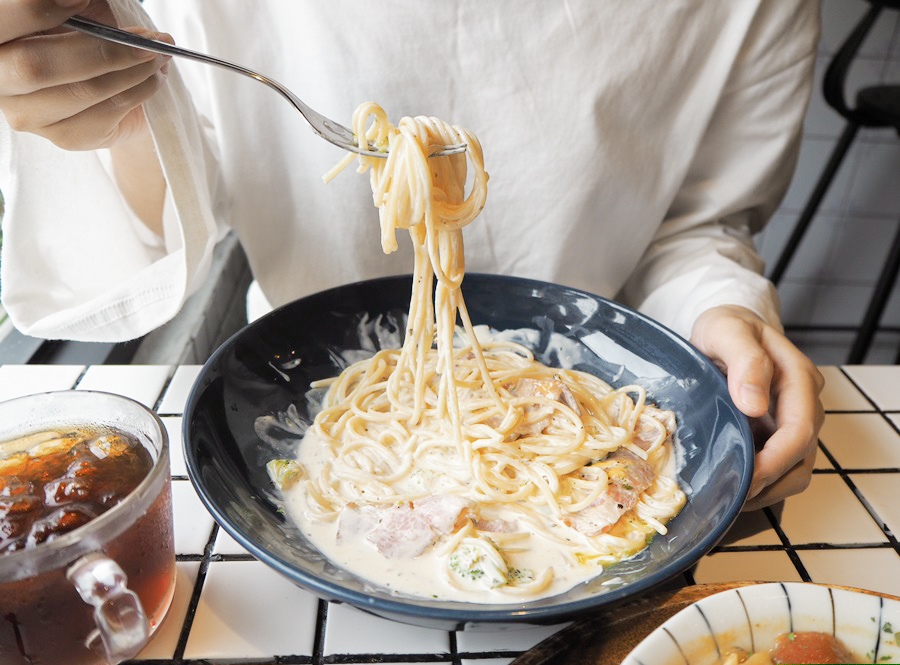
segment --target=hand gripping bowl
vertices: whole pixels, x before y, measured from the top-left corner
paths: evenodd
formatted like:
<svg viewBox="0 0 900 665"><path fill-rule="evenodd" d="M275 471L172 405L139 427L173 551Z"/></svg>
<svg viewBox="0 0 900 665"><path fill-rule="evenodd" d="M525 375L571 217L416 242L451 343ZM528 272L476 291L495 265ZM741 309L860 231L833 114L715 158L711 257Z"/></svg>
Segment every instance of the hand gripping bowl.
<svg viewBox="0 0 900 665"><path fill-rule="evenodd" d="M380 616L418 625L454 630L513 623L558 623L636 596L684 571L714 546L737 517L747 494L752 474L753 444L747 423L728 397L724 377L708 360L678 336L637 312L585 292L543 282L508 277L468 274L462 288L472 321L499 330L520 330L542 363L588 370L612 384L643 383L655 404L677 412L678 482L689 498L685 508L669 525L669 535L657 538L640 554L605 570L601 576L554 597L512 605L474 604L397 596L328 563L279 510L279 499L264 469L267 460L292 456L298 436L293 421L311 422L305 395L311 381L337 375L348 360L356 360L377 347L401 344L411 284L409 276L364 281L315 294L283 306L249 325L225 342L202 368L187 402L183 427L185 454L189 474L202 500L220 525L258 559L323 599L345 602ZM256 432L257 420L266 415L270 424L262 439ZM297 409L294 417L286 415L292 405Z"/></svg>

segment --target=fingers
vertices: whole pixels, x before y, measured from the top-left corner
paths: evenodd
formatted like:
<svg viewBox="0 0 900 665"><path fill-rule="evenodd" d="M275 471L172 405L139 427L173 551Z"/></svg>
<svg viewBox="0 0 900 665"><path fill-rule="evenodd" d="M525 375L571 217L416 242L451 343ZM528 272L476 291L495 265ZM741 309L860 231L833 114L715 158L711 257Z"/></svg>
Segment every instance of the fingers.
<svg viewBox="0 0 900 665"><path fill-rule="evenodd" d="M66 149L81 150L108 147L114 142L129 135L143 124L143 113L134 111L158 90L167 72L168 57L67 30L43 34L32 34L0 45L0 109L11 129L37 134ZM24 8L38 6L38 0L0 0L0 5L14 3L22 13L27 13ZM104 3L95 3L89 10L95 12L109 11ZM174 43L168 34L149 34L153 38ZM147 34L145 30L135 29L132 31Z"/></svg>
<svg viewBox="0 0 900 665"><path fill-rule="evenodd" d="M0 44L29 35L51 29L59 25L68 18L89 5L91 0L0 0L0 15L3 19L0 23Z"/></svg>
<svg viewBox="0 0 900 665"><path fill-rule="evenodd" d="M81 113L90 108L106 102L106 111L125 113L148 98L147 91L151 94L160 86L156 85L144 85L165 65L165 58L155 58L148 62L119 71L115 71L87 79L38 90L28 95L18 95L10 97L3 101L3 111L9 125L16 130L36 133L44 128ZM98 119L104 114L99 112Z"/></svg>
<svg viewBox="0 0 900 665"><path fill-rule="evenodd" d="M763 325L754 315L746 316L744 308L721 307L709 310L699 317L693 331L692 340L711 360L726 370L729 393L738 408L746 415L753 417L763 416L768 410L770 389L774 370L772 361L761 340Z"/></svg>
<svg viewBox="0 0 900 665"><path fill-rule="evenodd" d="M824 379L814 364L783 335L744 308L727 306L712 308L699 317L692 332L692 341L726 372L730 394L740 410L757 421L771 412L773 423L772 432L756 455L753 480L745 509L753 509L774 503L803 490L809 483L815 458L818 433L824 419L824 410L819 396L824 385Z"/></svg>
<svg viewBox="0 0 900 665"><path fill-rule="evenodd" d="M772 331L766 335L765 344L770 351L777 370L773 388L775 431L757 454L749 506L768 505L804 489L808 483L815 458L819 431L824 420L824 409L819 396L825 381L814 364L779 333Z"/></svg>
<svg viewBox="0 0 900 665"><path fill-rule="evenodd" d="M50 35L40 35L13 41L0 46L0 59L5 65L0 71L0 90L4 96L22 95L48 88L90 79L114 71L120 71L151 60L158 56L150 52L117 44L75 32L66 32Z"/></svg>
<svg viewBox="0 0 900 665"><path fill-rule="evenodd" d="M809 485L816 456L816 452L814 448L804 459L778 478L775 482L765 487L758 493L750 497L745 504L744 511L756 510L779 502L806 489Z"/></svg>
<svg viewBox="0 0 900 665"><path fill-rule="evenodd" d="M69 150L85 150L109 147L116 142L131 136L143 122L143 117L141 104L152 96L164 82L165 76L162 72L158 71L141 83L125 91L70 117L44 128L42 134L61 148Z"/></svg>

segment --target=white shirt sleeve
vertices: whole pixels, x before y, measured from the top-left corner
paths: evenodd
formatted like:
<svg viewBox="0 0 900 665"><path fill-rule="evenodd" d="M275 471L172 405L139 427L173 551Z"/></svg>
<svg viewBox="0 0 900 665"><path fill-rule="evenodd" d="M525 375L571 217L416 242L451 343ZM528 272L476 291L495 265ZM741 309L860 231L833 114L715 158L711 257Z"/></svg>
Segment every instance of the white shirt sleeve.
<svg viewBox="0 0 900 665"><path fill-rule="evenodd" d="M213 217L212 195L215 179L210 150L202 126L175 66L171 68L166 84L144 107L167 183L164 246L150 240L128 208L98 152L68 152L39 137L12 131L0 116L0 181L5 200L0 280L3 303L16 327L23 333L39 337L92 341L119 341L140 336L170 320L206 276L216 240L221 236ZM114 0L111 4L120 24L152 26L151 21L134 0Z"/></svg>
<svg viewBox="0 0 900 665"><path fill-rule="evenodd" d="M626 301L648 315L663 322L687 338L696 319L704 310L731 303L749 308L773 326L781 328L777 295L771 283L762 274L763 265L753 245L752 234L760 230L779 204L794 173L803 120L810 95L818 29L818 13L814 7L800 3L790 21L765 21L765 15L747 35L740 62L722 95L680 189L658 231L622 292Z"/></svg>

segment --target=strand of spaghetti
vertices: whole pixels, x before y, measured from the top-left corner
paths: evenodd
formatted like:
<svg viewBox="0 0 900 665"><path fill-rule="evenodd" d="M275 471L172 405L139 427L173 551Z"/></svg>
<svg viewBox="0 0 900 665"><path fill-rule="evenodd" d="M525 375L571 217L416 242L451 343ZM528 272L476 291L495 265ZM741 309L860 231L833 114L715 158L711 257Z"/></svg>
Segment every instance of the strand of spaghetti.
<svg viewBox="0 0 900 665"><path fill-rule="evenodd" d="M499 409L504 410L505 406L498 394L493 380L486 364L483 351L480 345L477 342L469 346L474 355L479 368L484 386L487 390L491 398ZM459 299L458 311L465 330L470 340L477 340L466 306L461 296Z"/></svg>

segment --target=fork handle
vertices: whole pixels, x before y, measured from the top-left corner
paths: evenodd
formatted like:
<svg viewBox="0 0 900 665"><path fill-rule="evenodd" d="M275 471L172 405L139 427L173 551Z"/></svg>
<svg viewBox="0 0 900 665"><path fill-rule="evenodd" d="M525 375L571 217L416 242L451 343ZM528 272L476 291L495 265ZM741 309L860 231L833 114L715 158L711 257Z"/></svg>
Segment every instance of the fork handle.
<svg viewBox="0 0 900 665"><path fill-rule="evenodd" d="M77 15L69 18L62 24L72 29L98 38L164 55L181 57L235 71L265 84L274 89L296 108L319 136L342 148L375 157L384 158L387 154L373 149L361 149L354 145L353 132L315 111L284 86L275 80L246 67L202 53L132 33ZM466 152L466 143L446 146L442 150L431 154L430 157L441 156ZM334 136L338 130L347 136Z"/></svg>
<svg viewBox="0 0 900 665"><path fill-rule="evenodd" d="M102 39L164 55L183 57L196 61L217 66L243 74L268 85L284 96L307 119L314 111L277 81L246 67L202 53L132 33L76 15L71 17L62 24L80 32Z"/></svg>

